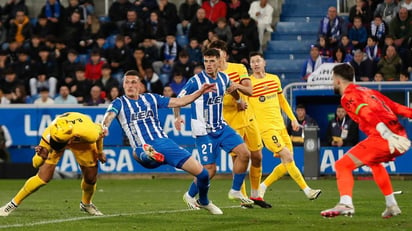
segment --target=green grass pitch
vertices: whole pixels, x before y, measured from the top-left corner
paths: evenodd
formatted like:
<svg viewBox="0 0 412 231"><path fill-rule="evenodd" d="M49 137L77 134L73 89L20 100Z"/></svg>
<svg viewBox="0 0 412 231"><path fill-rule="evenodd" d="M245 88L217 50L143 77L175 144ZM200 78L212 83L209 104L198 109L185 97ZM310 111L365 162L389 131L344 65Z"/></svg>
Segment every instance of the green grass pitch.
<svg viewBox="0 0 412 231"><path fill-rule="evenodd" d="M280 230L284 231L303 230L349 230L373 231L394 230L412 230L412 181L393 180L394 189L403 191L403 195L397 195L397 199L403 213L399 216L388 219L383 219L379 216L385 207L384 199L374 182L369 180L359 180L355 182L354 198L356 213L353 217L338 217L331 219L322 218L319 214L321 210L334 206L338 200L338 195L335 180L325 180L307 181L314 188L320 188L324 191L316 201L309 201L292 180L285 178L275 183L268 189L265 199L274 206L270 209L264 209L257 207L250 209L241 209L238 204L227 199L227 193L231 184L230 179L213 179L210 189L210 199L224 211L223 215L210 215L206 210L194 211L189 211L181 199L190 182L189 178L182 179L168 178L157 178L153 179L99 179L97 191L93 201L106 216L100 217L89 216L79 211L80 193L80 180L54 180L26 199L22 205L8 217L0 217L0 230L71 230L75 231L92 230L102 231L107 230L203 230L207 231L234 230L246 230L250 231L267 230ZM4 204L12 197L23 184L24 180L4 180L0 181L0 203Z"/></svg>

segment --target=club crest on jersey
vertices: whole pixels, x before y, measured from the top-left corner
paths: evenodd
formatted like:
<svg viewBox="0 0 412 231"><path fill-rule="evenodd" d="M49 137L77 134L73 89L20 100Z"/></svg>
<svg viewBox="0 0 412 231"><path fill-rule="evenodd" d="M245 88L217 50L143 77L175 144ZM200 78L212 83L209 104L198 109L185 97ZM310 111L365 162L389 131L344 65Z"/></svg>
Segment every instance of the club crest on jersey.
<svg viewBox="0 0 412 231"><path fill-rule="evenodd" d="M150 109L146 111L142 111L135 113L134 112L131 116L131 120L143 120L150 117L154 117L154 113L152 109L151 111Z"/></svg>
<svg viewBox="0 0 412 231"><path fill-rule="evenodd" d="M266 99L266 97L264 96L259 96L259 100L260 102L264 102Z"/></svg>

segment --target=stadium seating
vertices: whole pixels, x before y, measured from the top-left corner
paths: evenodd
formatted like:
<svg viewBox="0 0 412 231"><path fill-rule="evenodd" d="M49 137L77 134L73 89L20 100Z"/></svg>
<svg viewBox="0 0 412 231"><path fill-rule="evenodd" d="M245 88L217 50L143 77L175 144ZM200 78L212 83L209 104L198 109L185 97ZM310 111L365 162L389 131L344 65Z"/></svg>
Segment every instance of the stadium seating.
<svg viewBox="0 0 412 231"><path fill-rule="evenodd" d="M298 82L302 81L300 74L303 63L309 56L310 45L315 43L317 39L317 33L320 21L323 16L327 14L328 7L337 3L329 0L306 1L296 0L287 0L282 6L282 12L280 16L280 20L276 25L275 31L271 35L271 41L268 42L264 55L267 61L267 70L268 72L277 74L281 79L283 85L292 82Z"/></svg>

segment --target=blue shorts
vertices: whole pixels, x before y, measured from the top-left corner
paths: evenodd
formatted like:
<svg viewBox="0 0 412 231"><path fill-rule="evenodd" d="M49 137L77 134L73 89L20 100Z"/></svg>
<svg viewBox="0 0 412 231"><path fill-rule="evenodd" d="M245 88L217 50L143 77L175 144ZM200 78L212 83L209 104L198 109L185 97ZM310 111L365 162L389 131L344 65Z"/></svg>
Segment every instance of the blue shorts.
<svg viewBox="0 0 412 231"><path fill-rule="evenodd" d="M161 138L154 140L149 143L156 151L164 155L165 158L164 163L177 168L181 169L181 168L186 161L191 157L191 153L190 153L185 149L176 144L174 141L168 138ZM135 150L135 152L140 152L144 150L140 147Z"/></svg>
<svg viewBox="0 0 412 231"><path fill-rule="evenodd" d="M219 154L221 149L228 153L232 151L236 147L240 144L245 143L237 132L230 127L226 126L217 133L211 133L207 135L203 136L196 136L196 144L199 154L201 164L203 165L216 163L216 160Z"/></svg>

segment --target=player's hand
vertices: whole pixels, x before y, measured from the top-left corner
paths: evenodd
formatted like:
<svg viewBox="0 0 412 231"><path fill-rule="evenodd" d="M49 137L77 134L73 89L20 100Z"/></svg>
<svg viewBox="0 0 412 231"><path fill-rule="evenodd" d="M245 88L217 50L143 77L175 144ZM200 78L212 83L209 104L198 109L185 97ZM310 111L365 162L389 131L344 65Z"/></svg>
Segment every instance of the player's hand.
<svg viewBox="0 0 412 231"><path fill-rule="evenodd" d="M180 117L178 117L177 119L176 117L174 124L176 129L179 131L181 130L181 125L184 124L184 120Z"/></svg>
<svg viewBox="0 0 412 231"><path fill-rule="evenodd" d="M201 88L201 91L204 95L204 93L215 92L216 90L216 84L214 83L210 84L208 83L204 83Z"/></svg>
<svg viewBox="0 0 412 231"><path fill-rule="evenodd" d="M239 88L237 83L233 82L232 81L229 87L229 88L226 89L226 92L230 94L231 93L234 91L235 91Z"/></svg>
<svg viewBox="0 0 412 231"><path fill-rule="evenodd" d="M248 107L248 105L245 101L241 100L238 102L237 103L237 107L239 111L246 110Z"/></svg>
<svg viewBox="0 0 412 231"><path fill-rule="evenodd" d="M42 158L43 160L47 159L48 155L49 152L47 148L40 146L36 146L35 149L36 154Z"/></svg>
<svg viewBox="0 0 412 231"><path fill-rule="evenodd" d="M397 135L392 133L393 134L389 136L387 140L388 140L390 152L392 155L396 149L399 153L403 153L410 149L411 143L409 139L405 137Z"/></svg>
<svg viewBox="0 0 412 231"><path fill-rule="evenodd" d="M291 120L291 124L293 131L299 131L299 129L301 126L298 122L297 120L293 120L292 122Z"/></svg>
<svg viewBox="0 0 412 231"><path fill-rule="evenodd" d="M98 153L97 156L98 159L102 164L106 163L106 156L104 152L100 153Z"/></svg>

